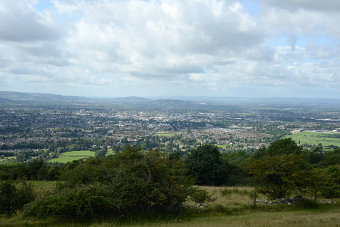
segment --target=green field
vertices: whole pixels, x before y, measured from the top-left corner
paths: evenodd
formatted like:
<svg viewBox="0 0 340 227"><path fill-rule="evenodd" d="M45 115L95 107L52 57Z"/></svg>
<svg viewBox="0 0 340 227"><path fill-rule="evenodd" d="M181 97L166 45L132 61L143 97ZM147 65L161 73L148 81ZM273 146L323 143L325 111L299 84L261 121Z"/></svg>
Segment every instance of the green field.
<svg viewBox="0 0 340 227"><path fill-rule="evenodd" d="M218 144L214 144L218 147L224 149L230 148L233 147L229 144L222 144L224 145Z"/></svg>
<svg viewBox="0 0 340 227"><path fill-rule="evenodd" d="M52 159L47 162L54 163L66 163L71 162L75 160L84 159L95 156L95 152L93 151L84 150L82 151L74 151L62 153L59 158Z"/></svg>
<svg viewBox="0 0 340 227"><path fill-rule="evenodd" d="M12 161L16 159L16 157L6 157L2 159L0 159L0 163L2 163L7 162L12 160Z"/></svg>
<svg viewBox="0 0 340 227"><path fill-rule="evenodd" d="M169 137L174 136L177 134L175 133L157 133L154 135L159 136Z"/></svg>
<svg viewBox="0 0 340 227"><path fill-rule="evenodd" d="M312 145L317 145L321 143L323 147L332 145L340 147L340 133L332 132L316 132L304 131L291 135L286 136L283 138L292 138L296 143Z"/></svg>
<svg viewBox="0 0 340 227"><path fill-rule="evenodd" d="M114 155L115 153L116 152L112 149L108 149L106 155L104 156Z"/></svg>

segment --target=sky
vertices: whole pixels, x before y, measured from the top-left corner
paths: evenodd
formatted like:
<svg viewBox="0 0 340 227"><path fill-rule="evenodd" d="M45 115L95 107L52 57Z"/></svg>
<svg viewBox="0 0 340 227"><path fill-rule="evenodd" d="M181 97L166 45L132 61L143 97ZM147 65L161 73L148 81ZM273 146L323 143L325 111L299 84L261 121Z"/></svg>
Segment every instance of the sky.
<svg viewBox="0 0 340 227"><path fill-rule="evenodd" d="M0 90L68 95L104 97L139 96L146 97L157 96L279 97L340 98L340 0L334 0L195 0L0 0Z"/></svg>

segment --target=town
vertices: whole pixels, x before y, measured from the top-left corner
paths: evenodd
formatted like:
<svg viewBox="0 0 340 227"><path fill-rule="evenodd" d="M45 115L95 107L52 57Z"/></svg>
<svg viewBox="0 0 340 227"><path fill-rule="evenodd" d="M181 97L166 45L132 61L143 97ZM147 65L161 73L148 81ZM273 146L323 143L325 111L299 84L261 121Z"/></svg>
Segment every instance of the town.
<svg viewBox="0 0 340 227"><path fill-rule="evenodd" d="M340 107L331 103L320 107L308 103L296 104L285 101L262 103L260 99L252 102L217 102L203 103L191 101L159 99L153 100L134 97L108 100L102 100L62 98L37 102L33 99L29 100L21 97L8 102L2 101L0 105L0 147L2 154L1 161L8 161L12 160L25 161L39 157L47 161L57 159L63 152L78 151L90 151L97 152L102 150L101 154L112 153L122 150L126 145L139 146L143 150L158 150L162 152L179 152L184 154L202 144L216 144L222 152L242 151L251 153L260 148L268 146L268 144L285 136L296 135L305 131L331 132L330 137L334 138L335 143L323 143L324 149L337 148L340 138ZM318 145L318 141L302 143L303 139L299 138L295 141L304 147L314 147Z"/></svg>

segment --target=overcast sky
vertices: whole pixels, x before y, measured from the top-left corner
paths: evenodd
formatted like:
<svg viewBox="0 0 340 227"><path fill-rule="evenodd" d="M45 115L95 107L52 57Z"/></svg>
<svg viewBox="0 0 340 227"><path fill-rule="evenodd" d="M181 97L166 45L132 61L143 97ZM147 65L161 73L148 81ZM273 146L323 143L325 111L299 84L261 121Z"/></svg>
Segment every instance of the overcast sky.
<svg viewBox="0 0 340 227"><path fill-rule="evenodd" d="M0 90L62 94L63 95L96 96L216 96L241 97L319 97L340 98L340 0L334 0L188 0L17 0L0 0Z"/></svg>

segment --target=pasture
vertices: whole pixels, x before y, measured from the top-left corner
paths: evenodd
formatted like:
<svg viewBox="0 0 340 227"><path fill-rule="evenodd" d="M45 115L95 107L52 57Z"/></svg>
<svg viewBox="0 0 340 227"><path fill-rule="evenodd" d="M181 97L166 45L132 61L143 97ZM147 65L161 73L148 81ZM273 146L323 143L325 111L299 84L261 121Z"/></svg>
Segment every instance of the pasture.
<svg viewBox="0 0 340 227"><path fill-rule="evenodd" d="M225 151L227 148L231 148L233 146L230 144L221 144L223 145L219 144L213 144L220 148L224 149Z"/></svg>
<svg viewBox="0 0 340 227"><path fill-rule="evenodd" d="M177 134L175 133L169 133L163 132L165 133L161 132L159 133L154 134L157 136L169 137L174 136Z"/></svg>
<svg viewBox="0 0 340 227"><path fill-rule="evenodd" d="M317 132L307 131L303 131L294 134L285 136L284 138L291 138L297 143L317 146L321 143L323 147L330 146L332 146L331 145L340 147L340 133L334 132Z"/></svg>
<svg viewBox="0 0 340 227"><path fill-rule="evenodd" d="M90 157L94 157L95 156L95 152L93 151L84 150L80 151L76 151L66 152L61 154L60 157L53 159L52 159L47 162L54 163L66 163L71 162L75 160L85 159Z"/></svg>
<svg viewBox="0 0 340 227"><path fill-rule="evenodd" d="M107 152L105 156L114 155L115 153L116 152L112 149L107 149Z"/></svg>

